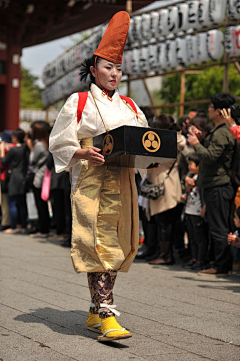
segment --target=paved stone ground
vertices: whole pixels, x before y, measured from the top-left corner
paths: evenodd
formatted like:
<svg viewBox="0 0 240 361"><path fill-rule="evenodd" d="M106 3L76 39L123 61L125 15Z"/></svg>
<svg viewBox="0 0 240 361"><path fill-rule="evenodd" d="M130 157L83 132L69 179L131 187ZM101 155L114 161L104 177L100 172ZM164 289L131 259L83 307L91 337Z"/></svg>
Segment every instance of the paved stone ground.
<svg viewBox="0 0 240 361"><path fill-rule="evenodd" d="M167 267L155 267L143 262L134 262L129 274L119 274L115 289L115 303L121 312L120 323L132 331L133 338L105 344L97 342L97 335L84 328L89 304L89 295L85 273L78 275L74 273L70 259L69 250L47 241L24 236L0 235L0 361L113 361L117 360L124 361L130 360L143 361L198 361L202 360L227 361L240 361L240 334L239 330L240 302L240 274L234 274L230 277L215 279L199 276L195 273L185 270L179 265Z"/></svg>

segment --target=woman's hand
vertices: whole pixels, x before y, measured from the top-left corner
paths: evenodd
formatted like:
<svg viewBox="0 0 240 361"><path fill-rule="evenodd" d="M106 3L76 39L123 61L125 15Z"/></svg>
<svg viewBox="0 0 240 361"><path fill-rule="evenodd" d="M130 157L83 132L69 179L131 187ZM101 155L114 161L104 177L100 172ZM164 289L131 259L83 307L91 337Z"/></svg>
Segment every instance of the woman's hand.
<svg viewBox="0 0 240 361"><path fill-rule="evenodd" d="M228 233L228 244L240 248L240 239L237 235L233 235L231 232L229 235Z"/></svg>
<svg viewBox="0 0 240 361"><path fill-rule="evenodd" d="M192 126L188 128L188 131L189 135L187 139L189 144L189 145L193 146L198 143L199 143L198 135L199 136L203 133L194 126Z"/></svg>
<svg viewBox="0 0 240 361"><path fill-rule="evenodd" d="M206 206L205 204L201 210L200 215L201 218L205 218L206 212Z"/></svg>
<svg viewBox="0 0 240 361"><path fill-rule="evenodd" d="M104 156L101 154L98 153L102 150L101 149L94 147L90 147L92 148L85 149L85 155L84 159L88 160L90 164L94 165L95 166L99 166L104 164L105 162Z"/></svg>
<svg viewBox="0 0 240 361"><path fill-rule="evenodd" d="M192 189L195 185L195 180L193 178L186 176L185 179L185 184L187 192L190 193Z"/></svg>
<svg viewBox="0 0 240 361"><path fill-rule="evenodd" d="M231 116L231 110L229 107L226 111L226 109L222 109L221 112L223 118L226 125L230 130L232 126L236 124L234 120Z"/></svg>

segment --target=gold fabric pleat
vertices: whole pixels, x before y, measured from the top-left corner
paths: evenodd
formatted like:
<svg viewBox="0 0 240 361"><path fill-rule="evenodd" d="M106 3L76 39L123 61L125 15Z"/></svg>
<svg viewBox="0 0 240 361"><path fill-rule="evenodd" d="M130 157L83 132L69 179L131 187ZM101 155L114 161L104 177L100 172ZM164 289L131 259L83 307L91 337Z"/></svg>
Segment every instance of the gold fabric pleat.
<svg viewBox="0 0 240 361"><path fill-rule="evenodd" d="M139 239L138 234L139 230L138 219L138 202L135 181L135 174L134 169L120 167L120 159L118 166L114 158L114 165L110 162L106 165L97 167L90 165L86 160L83 164L77 183L75 190L71 195L73 224L72 231L72 247L71 254L74 267L76 272L103 272L111 270L118 271L127 272L137 252ZM91 146L91 141L89 137L88 140L81 141L81 147L83 148Z"/></svg>

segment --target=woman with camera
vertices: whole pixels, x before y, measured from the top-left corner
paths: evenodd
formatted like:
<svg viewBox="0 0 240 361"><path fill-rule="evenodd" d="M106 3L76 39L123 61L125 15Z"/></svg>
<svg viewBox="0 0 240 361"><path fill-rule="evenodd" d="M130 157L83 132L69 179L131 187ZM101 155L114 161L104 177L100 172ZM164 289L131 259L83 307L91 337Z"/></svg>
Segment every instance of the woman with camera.
<svg viewBox="0 0 240 361"><path fill-rule="evenodd" d="M150 261L149 263L153 265L170 265L174 263L172 248L173 244L173 232L178 213L177 206L181 199L182 194L177 162L178 161L171 161L160 165L160 167L148 170L148 174L147 177L150 182L154 184L161 184L163 181L164 187L163 194L159 196L159 198L155 200L149 199L149 207L151 219L150 223L154 222L157 226L157 237L155 234L155 243L157 248L160 244L160 254ZM177 131L177 124L171 115L163 114L155 118L155 127L161 129L173 130ZM177 134L177 145L178 153L180 156L180 153L186 145L186 139L179 131Z"/></svg>

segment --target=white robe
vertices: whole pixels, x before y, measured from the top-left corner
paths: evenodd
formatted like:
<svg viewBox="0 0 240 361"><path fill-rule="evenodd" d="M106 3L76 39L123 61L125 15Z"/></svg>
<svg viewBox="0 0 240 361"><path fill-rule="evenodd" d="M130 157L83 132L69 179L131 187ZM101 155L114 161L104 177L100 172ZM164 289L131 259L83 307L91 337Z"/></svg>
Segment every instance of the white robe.
<svg viewBox="0 0 240 361"><path fill-rule="evenodd" d="M92 97L89 91L87 100L79 123L77 123L77 109L79 97L77 93L72 94L65 103L58 116L50 136L49 147L50 152L52 152L55 164L56 173L66 170L68 168L72 168L71 173L72 188L75 189L76 183L80 173L82 164L81 160L73 158L74 153L80 148L79 140L90 137L94 137L98 135L106 132L106 131ZM148 123L143 113L135 103L139 118L131 111L121 99L117 90L112 98L112 102L106 98L108 97L102 94L102 90L98 88L95 84L91 84L91 90L95 99L106 126L110 130L114 129L123 125L148 127Z"/></svg>
<svg viewBox="0 0 240 361"><path fill-rule="evenodd" d="M90 92L88 94L87 100L79 124L77 120L78 93L73 94L66 102L57 119L50 137L50 150L53 155L57 173L71 167L73 229L72 234L72 246L71 255L76 272L103 272L109 270L127 272L136 254L139 240L138 208L134 169L124 168L109 165L94 167L86 161L73 158L74 153L80 148L79 141L87 138L91 138L106 132L105 126L110 130L125 125L147 127L147 122L144 115L136 105L138 116L122 101L117 91L113 96L111 102L96 85L92 84L91 89L105 124L103 124L97 108Z"/></svg>

